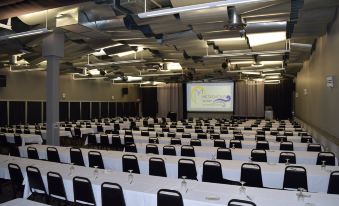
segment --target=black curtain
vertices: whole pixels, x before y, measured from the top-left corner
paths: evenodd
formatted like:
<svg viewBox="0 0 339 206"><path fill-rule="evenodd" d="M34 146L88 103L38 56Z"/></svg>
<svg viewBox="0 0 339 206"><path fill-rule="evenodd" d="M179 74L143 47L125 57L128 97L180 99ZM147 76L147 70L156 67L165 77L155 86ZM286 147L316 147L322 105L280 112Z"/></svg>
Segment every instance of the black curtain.
<svg viewBox="0 0 339 206"><path fill-rule="evenodd" d="M23 101L10 101L9 104L9 121L10 125L23 124L25 124L25 102Z"/></svg>
<svg viewBox="0 0 339 206"><path fill-rule="evenodd" d="M142 99L142 114L143 116L147 116L156 117L158 107L157 98L157 88L155 87L156 88L150 87L152 88L143 88L141 89Z"/></svg>
<svg viewBox="0 0 339 206"><path fill-rule="evenodd" d="M101 111L100 115L101 113L101 118L107 118L108 116L108 102L101 102Z"/></svg>
<svg viewBox="0 0 339 206"><path fill-rule="evenodd" d="M92 116L91 117L92 119L99 118L99 111L100 113L99 108L99 102L92 102Z"/></svg>
<svg viewBox="0 0 339 206"><path fill-rule="evenodd" d="M187 119L187 84L185 83L182 84L183 94L183 118L186 119Z"/></svg>
<svg viewBox="0 0 339 206"><path fill-rule="evenodd" d="M113 118L114 117L116 116L116 103L114 102L109 102L109 117Z"/></svg>
<svg viewBox="0 0 339 206"><path fill-rule="evenodd" d="M124 116L124 109L123 111L124 107L122 106L124 106L122 102L118 102L117 105L117 116L121 117Z"/></svg>
<svg viewBox="0 0 339 206"><path fill-rule="evenodd" d="M8 125L7 120L7 113L8 115L7 106L7 101L0 101L0 126L3 126Z"/></svg>
<svg viewBox="0 0 339 206"><path fill-rule="evenodd" d="M89 120L90 118L90 102L81 102L81 119L84 120Z"/></svg>
<svg viewBox="0 0 339 206"><path fill-rule="evenodd" d="M81 114L80 107L80 102L70 102L70 120L72 121L76 121L80 119L80 112Z"/></svg>
<svg viewBox="0 0 339 206"><path fill-rule="evenodd" d="M27 102L27 122L28 124L32 124L41 123L42 121L41 117L42 111L42 103L40 102L35 102L31 101L33 102Z"/></svg>
<svg viewBox="0 0 339 206"><path fill-rule="evenodd" d="M264 98L265 106L272 106L274 113L274 117L278 119L287 119L292 117L292 98L293 94L294 86L293 80L288 79L286 80L281 80L280 84L265 84L264 93Z"/></svg>
<svg viewBox="0 0 339 206"><path fill-rule="evenodd" d="M69 102L59 102L59 120L62 121L68 121L69 119Z"/></svg>

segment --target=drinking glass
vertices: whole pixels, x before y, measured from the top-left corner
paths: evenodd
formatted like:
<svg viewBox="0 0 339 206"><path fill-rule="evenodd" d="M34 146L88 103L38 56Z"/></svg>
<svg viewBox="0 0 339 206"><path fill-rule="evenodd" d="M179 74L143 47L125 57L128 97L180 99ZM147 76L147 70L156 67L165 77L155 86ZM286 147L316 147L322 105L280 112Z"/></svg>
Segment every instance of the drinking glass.
<svg viewBox="0 0 339 206"><path fill-rule="evenodd" d="M321 169L324 170L325 170L326 166L325 162L326 164L326 161L324 159L322 162Z"/></svg>
<svg viewBox="0 0 339 206"><path fill-rule="evenodd" d="M182 191L186 191L187 189L187 187L186 176L182 176L181 189Z"/></svg>
<svg viewBox="0 0 339 206"><path fill-rule="evenodd" d="M290 163L289 162L289 158L286 158L286 162L285 165L289 165Z"/></svg>
<svg viewBox="0 0 339 206"><path fill-rule="evenodd" d="M241 187L239 189L240 194L245 194L246 190L245 186L243 185L247 182L244 181L240 181Z"/></svg>
<svg viewBox="0 0 339 206"><path fill-rule="evenodd" d="M94 178L97 179L98 177L99 171L98 170L98 166L94 166L95 170L94 168Z"/></svg>
<svg viewBox="0 0 339 206"><path fill-rule="evenodd" d="M128 170L129 174L128 176L128 180L130 184L133 182L134 178L133 173L132 174L133 170Z"/></svg>

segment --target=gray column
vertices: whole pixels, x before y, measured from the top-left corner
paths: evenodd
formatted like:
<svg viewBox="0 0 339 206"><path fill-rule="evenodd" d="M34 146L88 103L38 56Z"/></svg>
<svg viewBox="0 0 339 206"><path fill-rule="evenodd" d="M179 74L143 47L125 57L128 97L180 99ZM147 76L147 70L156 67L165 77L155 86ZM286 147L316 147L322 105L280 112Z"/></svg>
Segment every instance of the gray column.
<svg viewBox="0 0 339 206"><path fill-rule="evenodd" d="M59 65L59 60L64 54L64 35L61 33L52 33L43 40L42 55L46 58L47 62L47 74L46 85L47 91L46 98L47 96L46 107L46 112L47 112L46 116L47 134L46 136L47 140L47 144L52 145L60 145L59 130Z"/></svg>

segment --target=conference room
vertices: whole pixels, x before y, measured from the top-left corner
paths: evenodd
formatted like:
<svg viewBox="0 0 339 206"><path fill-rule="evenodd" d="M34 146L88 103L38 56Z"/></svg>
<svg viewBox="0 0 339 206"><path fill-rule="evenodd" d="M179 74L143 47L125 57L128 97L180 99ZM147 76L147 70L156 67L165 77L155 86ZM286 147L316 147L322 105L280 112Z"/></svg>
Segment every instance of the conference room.
<svg viewBox="0 0 339 206"><path fill-rule="evenodd" d="M47 0L2 0L0 4L0 206L7 206L189 206L337 206L339 201L339 109L339 94L336 80L338 76L339 29L338 0Z"/></svg>

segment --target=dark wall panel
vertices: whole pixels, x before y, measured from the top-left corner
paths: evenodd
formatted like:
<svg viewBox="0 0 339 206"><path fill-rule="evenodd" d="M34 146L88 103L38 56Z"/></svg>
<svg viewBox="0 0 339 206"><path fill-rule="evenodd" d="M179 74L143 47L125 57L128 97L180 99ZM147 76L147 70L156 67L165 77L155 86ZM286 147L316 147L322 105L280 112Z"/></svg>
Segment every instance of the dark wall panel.
<svg viewBox="0 0 339 206"><path fill-rule="evenodd" d="M21 101L10 101L9 104L9 123L10 125L19 124L24 124L25 122L25 102Z"/></svg>
<svg viewBox="0 0 339 206"><path fill-rule="evenodd" d="M116 103L114 102L109 102L109 117L113 118L114 117L116 116Z"/></svg>
<svg viewBox="0 0 339 206"><path fill-rule="evenodd" d="M143 88L141 89L142 99L142 112L143 116L148 116L155 117L157 113L157 107L158 109L157 100L157 88Z"/></svg>
<svg viewBox="0 0 339 206"><path fill-rule="evenodd" d="M99 118L99 102L92 102L92 118L91 116L92 120L94 118Z"/></svg>
<svg viewBox="0 0 339 206"><path fill-rule="evenodd" d="M136 111L136 104L138 103L134 102L131 102L130 105L130 116L137 116Z"/></svg>
<svg viewBox="0 0 339 206"><path fill-rule="evenodd" d="M62 121L69 121L69 102L59 102L59 120Z"/></svg>
<svg viewBox="0 0 339 206"><path fill-rule="evenodd" d="M41 117L42 111L42 103L40 102L35 102L31 101L33 102L27 102L27 122L28 124L32 124L41 123L42 121Z"/></svg>
<svg viewBox="0 0 339 206"><path fill-rule="evenodd" d="M90 110L90 102L82 102L81 105L81 119L85 120L89 120L91 118L90 115L91 117Z"/></svg>
<svg viewBox="0 0 339 206"><path fill-rule="evenodd" d="M123 103L121 102L117 102L117 116L121 116L120 117L124 116L124 110Z"/></svg>
<svg viewBox="0 0 339 206"><path fill-rule="evenodd" d="M80 119L80 102L70 102L70 119L71 121L75 121Z"/></svg>
<svg viewBox="0 0 339 206"><path fill-rule="evenodd" d="M46 106L46 102L43 102L43 122L46 122L47 117L46 116L46 110L47 112Z"/></svg>
<svg viewBox="0 0 339 206"><path fill-rule="evenodd" d="M101 118L105 118L108 117L108 102L101 102Z"/></svg>
<svg viewBox="0 0 339 206"><path fill-rule="evenodd" d="M130 103L128 102L124 102L124 106L122 107L124 107L124 111L123 116L129 117L130 115Z"/></svg>
<svg viewBox="0 0 339 206"><path fill-rule="evenodd" d="M7 112L8 114L7 107L7 102L5 101L0 101L0 126L3 126L8 125L7 120Z"/></svg>

